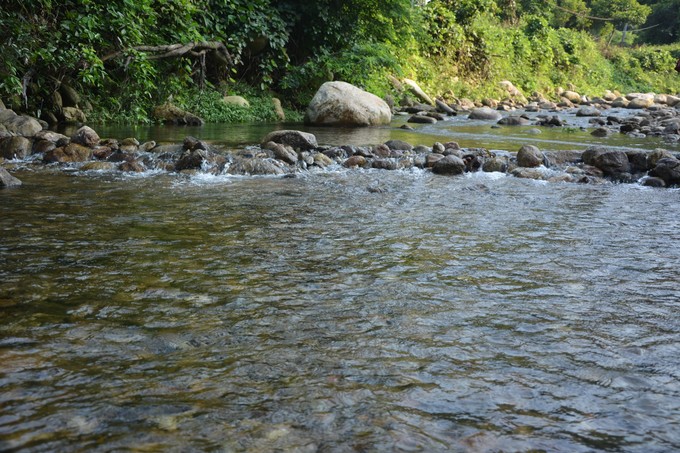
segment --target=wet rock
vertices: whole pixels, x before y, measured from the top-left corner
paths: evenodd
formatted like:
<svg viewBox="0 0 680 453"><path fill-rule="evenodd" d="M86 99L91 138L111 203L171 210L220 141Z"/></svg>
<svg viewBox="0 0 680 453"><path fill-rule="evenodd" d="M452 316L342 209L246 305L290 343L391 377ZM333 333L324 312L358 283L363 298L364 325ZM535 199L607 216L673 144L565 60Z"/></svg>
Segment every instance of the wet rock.
<svg viewBox="0 0 680 453"><path fill-rule="evenodd" d="M647 155L647 169L651 169L657 166L657 164L661 159L668 158L675 158L674 154L667 150L663 149L655 149Z"/></svg>
<svg viewBox="0 0 680 453"><path fill-rule="evenodd" d="M288 172L283 163L269 158L239 158L241 157L235 159L233 163L229 167L227 173L234 175L282 175Z"/></svg>
<svg viewBox="0 0 680 453"><path fill-rule="evenodd" d="M272 132L266 135L262 141L263 145L271 141L277 143L290 146L294 149L298 149L304 151L313 149L318 146L316 138L313 134L294 130L281 130Z"/></svg>
<svg viewBox="0 0 680 453"><path fill-rule="evenodd" d="M9 159L24 159L31 154L32 146L31 140L22 136L14 136L0 139L0 156Z"/></svg>
<svg viewBox="0 0 680 453"><path fill-rule="evenodd" d="M447 104L443 101L436 98L435 102L437 110L450 116L455 116L457 113Z"/></svg>
<svg viewBox="0 0 680 453"><path fill-rule="evenodd" d="M158 144L154 141L148 141L139 146L139 149L142 151L147 152L151 152L157 145Z"/></svg>
<svg viewBox="0 0 680 453"><path fill-rule="evenodd" d="M398 140L390 140L384 143L391 150L411 151L413 149L412 145L404 141Z"/></svg>
<svg viewBox="0 0 680 453"><path fill-rule="evenodd" d="M520 148L517 154L517 164L521 167L525 167L529 168L533 167L537 167L543 164L545 158L543 154L538 147L531 145L525 145Z"/></svg>
<svg viewBox="0 0 680 453"><path fill-rule="evenodd" d="M51 163L56 162L60 163L81 162L88 160L92 157L93 150L87 147L75 143L71 143L64 147L59 147L45 153L42 160L47 163Z"/></svg>
<svg viewBox="0 0 680 453"><path fill-rule="evenodd" d="M443 175L457 175L465 173L466 166L464 160L456 156L450 155L449 156L445 156L435 162L432 167L432 172L436 174Z"/></svg>
<svg viewBox="0 0 680 453"><path fill-rule="evenodd" d="M540 169L536 168L519 167L511 170L511 175L515 177L524 179L545 180L546 178L546 173Z"/></svg>
<svg viewBox="0 0 680 453"><path fill-rule="evenodd" d="M482 166L482 170L485 172L499 172L503 173L507 172L508 168L508 163L507 159L499 157L491 157L493 158L485 160Z"/></svg>
<svg viewBox="0 0 680 453"><path fill-rule="evenodd" d="M271 150L274 154L274 157L282 161L292 165L296 164L298 160L298 154L289 146L284 145L269 141L263 148Z"/></svg>
<svg viewBox="0 0 680 453"><path fill-rule="evenodd" d="M443 154L436 153L432 153L425 156L425 160L424 165L428 168L432 168L435 163L440 160L444 158L446 156ZM455 156L458 157L462 158L462 156Z"/></svg>
<svg viewBox="0 0 680 453"><path fill-rule="evenodd" d="M17 178L11 175L7 170L0 166L0 188L9 188L21 186L22 182Z"/></svg>
<svg viewBox="0 0 680 453"><path fill-rule="evenodd" d="M118 167L118 169L123 172L127 172L138 173L144 172L146 170L142 164L137 161L130 161L122 162Z"/></svg>
<svg viewBox="0 0 680 453"><path fill-rule="evenodd" d="M392 159L375 159L371 164L372 168L377 169L390 170L394 170L398 169L398 164L396 160Z"/></svg>
<svg viewBox="0 0 680 453"><path fill-rule="evenodd" d="M343 163L343 167L344 166L348 168L364 167L367 163L367 161L365 157L357 155L350 157Z"/></svg>
<svg viewBox="0 0 680 453"><path fill-rule="evenodd" d="M468 118L474 120L488 120L497 121L501 119L503 115L499 111L491 109L490 107L483 107L479 108L476 108L472 110Z"/></svg>
<svg viewBox="0 0 680 453"><path fill-rule="evenodd" d="M89 162L84 164L79 170L86 171L110 171L116 169L116 163L111 162L92 161L94 162Z"/></svg>
<svg viewBox="0 0 680 453"><path fill-rule="evenodd" d="M656 167L649 171L649 176L661 178L667 187L680 185L680 160L673 158L663 158L658 161Z"/></svg>
<svg viewBox="0 0 680 453"><path fill-rule="evenodd" d="M658 177L654 177L648 176L643 178L640 182L641 185L649 187L662 188L666 187L664 180Z"/></svg>
<svg viewBox="0 0 680 453"><path fill-rule="evenodd" d="M381 158L385 158L390 156L392 151L388 145L384 144L379 144L374 147L372 151L375 156Z"/></svg>
<svg viewBox="0 0 680 453"><path fill-rule="evenodd" d="M442 121L445 120L445 116L437 112L428 112L424 114L426 115L425 116L432 118L433 118L438 121Z"/></svg>
<svg viewBox="0 0 680 453"><path fill-rule="evenodd" d="M202 150L206 151L209 149L208 144L192 136L186 136L183 141L183 150L193 151Z"/></svg>
<svg viewBox="0 0 680 453"><path fill-rule="evenodd" d="M422 115L413 115L407 120L409 123L430 124L434 124L438 121L436 119L428 116Z"/></svg>
<svg viewBox="0 0 680 453"><path fill-rule="evenodd" d="M530 124L530 120L522 116L509 116L499 120L497 124L509 126L524 126Z"/></svg>
<svg viewBox="0 0 680 453"><path fill-rule="evenodd" d="M647 171L651 168L648 162L648 153L644 151L640 150L627 150L626 153L628 160L630 164L630 171L634 173L642 173Z"/></svg>
<svg viewBox="0 0 680 453"><path fill-rule="evenodd" d="M325 168L334 164L334 161L323 153L318 153L313 156L313 163L318 166L322 168Z"/></svg>
<svg viewBox="0 0 680 453"><path fill-rule="evenodd" d="M54 149L57 147L56 144L51 141L39 139L34 141L32 149L32 153L37 154L44 154L44 153Z"/></svg>
<svg viewBox="0 0 680 453"><path fill-rule="evenodd" d="M408 130L413 130L415 129L411 126L407 124L404 124L400 126L401 129Z"/></svg>
<svg viewBox="0 0 680 453"><path fill-rule="evenodd" d="M82 126L73 134L71 138L71 142L85 146L91 148L93 148L99 144L100 138L98 134L91 128L87 126Z"/></svg>
<svg viewBox="0 0 680 453"><path fill-rule="evenodd" d="M614 150L602 147L590 147L582 155L583 162L600 169L607 176L615 176L624 173L629 173L630 169L630 165L626 153L620 150Z"/></svg>
<svg viewBox="0 0 680 453"><path fill-rule="evenodd" d="M110 150L109 154L101 149L95 151L94 156L98 158L102 158L103 156L109 155L105 158L110 162L118 162L131 161L135 159L134 154L125 151L121 149Z"/></svg>
<svg viewBox="0 0 680 453"><path fill-rule="evenodd" d="M570 163L575 163L581 161L582 151L574 150L560 150L558 151L547 151L543 153L545 157L544 165L547 167L552 166L563 166Z"/></svg>
<svg viewBox="0 0 680 453"><path fill-rule="evenodd" d="M175 171L180 171L194 169L198 169L202 168L204 162L210 157L208 151L200 149L195 151L188 151L182 154L182 155L176 163L175 166Z"/></svg>
<svg viewBox="0 0 680 453"><path fill-rule="evenodd" d="M485 159L485 158L479 155L473 154L465 154L462 159L465 164L465 171L470 172L475 172L480 170Z"/></svg>
<svg viewBox="0 0 680 453"><path fill-rule="evenodd" d="M598 109L592 106L583 106L576 112L576 116L579 117L598 117L602 114L601 113Z"/></svg>

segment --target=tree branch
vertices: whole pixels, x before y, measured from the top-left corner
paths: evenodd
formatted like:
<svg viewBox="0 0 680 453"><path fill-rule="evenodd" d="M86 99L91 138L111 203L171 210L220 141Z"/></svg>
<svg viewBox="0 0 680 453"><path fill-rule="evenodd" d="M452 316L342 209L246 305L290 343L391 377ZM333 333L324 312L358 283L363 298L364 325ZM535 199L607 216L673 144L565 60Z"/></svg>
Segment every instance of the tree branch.
<svg viewBox="0 0 680 453"><path fill-rule="evenodd" d="M200 42L184 44L178 44L151 46L137 46L113 52L106 55L101 58L102 62L114 59L122 56L127 52L131 50L148 54L147 59L154 60L169 58L178 58L187 55L194 57L198 57L212 51L221 63L229 65L233 63L232 57L224 44L217 41L211 41L209 42Z"/></svg>

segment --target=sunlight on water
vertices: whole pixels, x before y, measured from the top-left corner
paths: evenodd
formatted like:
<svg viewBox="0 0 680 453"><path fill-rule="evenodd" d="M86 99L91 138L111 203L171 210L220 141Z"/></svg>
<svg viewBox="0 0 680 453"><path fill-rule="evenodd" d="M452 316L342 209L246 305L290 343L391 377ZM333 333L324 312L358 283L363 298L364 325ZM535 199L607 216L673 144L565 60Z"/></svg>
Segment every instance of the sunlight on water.
<svg viewBox="0 0 680 453"><path fill-rule="evenodd" d="M612 184L596 186L529 181L492 172L442 178L424 170L392 171L335 169L283 178L147 172L142 174L41 170L28 166L16 172L25 185L0 195L0 450L15 451L547 451L604 451L661 452L680 450L680 288L680 221L677 215L680 191ZM236 143L256 142L265 129L230 131ZM441 130L412 141L431 141ZM516 146L513 140L501 143L500 150Z"/></svg>

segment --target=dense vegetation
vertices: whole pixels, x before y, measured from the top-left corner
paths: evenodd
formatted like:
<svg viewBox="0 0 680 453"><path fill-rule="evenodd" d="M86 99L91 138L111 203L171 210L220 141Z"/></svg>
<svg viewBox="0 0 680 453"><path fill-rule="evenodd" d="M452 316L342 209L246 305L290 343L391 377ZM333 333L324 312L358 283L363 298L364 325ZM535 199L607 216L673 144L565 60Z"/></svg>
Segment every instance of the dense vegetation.
<svg viewBox="0 0 680 453"><path fill-rule="evenodd" d="M507 78L527 93L539 90L550 97L557 86L575 85L581 92L598 94L607 89L671 92L680 92L680 76L672 70L680 52L680 0L277 0L4 0L0 13L0 98L11 107L35 114L60 108L59 93L72 86L80 95L79 103L95 120L147 121L153 106L169 100L211 120L275 119L267 99L273 95L281 97L285 105L296 110L305 106L322 81L343 79L383 96L393 91L386 75L412 78L437 96L500 97L498 82ZM252 111L220 104L221 94L247 94L254 104Z"/></svg>

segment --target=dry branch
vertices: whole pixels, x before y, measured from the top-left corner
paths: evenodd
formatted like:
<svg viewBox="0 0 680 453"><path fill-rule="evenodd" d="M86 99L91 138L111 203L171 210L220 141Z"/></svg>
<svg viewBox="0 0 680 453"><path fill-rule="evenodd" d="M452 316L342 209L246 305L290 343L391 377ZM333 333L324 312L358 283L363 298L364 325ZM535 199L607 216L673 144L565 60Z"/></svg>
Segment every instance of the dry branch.
<svg viewBox="0 0 680 453"><path fill-rule="evenodd" d="M137 46L113 52L108 54L101 58L103 62L123 56L130 50L146 53L149 60L153 60L169 58L177 58L185 56L198 57L205 56L208 52L212 52L217 59L222 63L227 65L231 65L233 60L224 43L214 41L202 42L183 44L178 44L151 46Z"/></svg>

